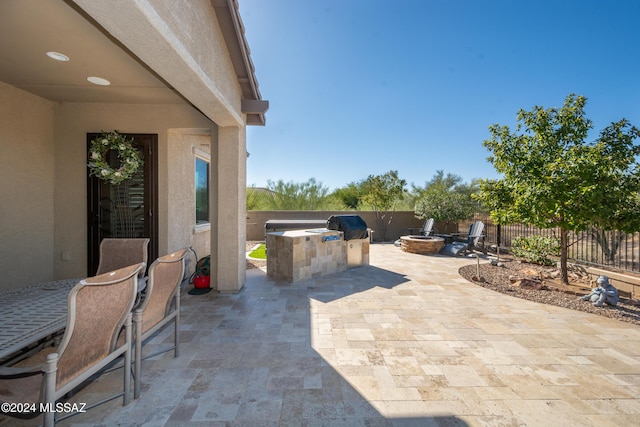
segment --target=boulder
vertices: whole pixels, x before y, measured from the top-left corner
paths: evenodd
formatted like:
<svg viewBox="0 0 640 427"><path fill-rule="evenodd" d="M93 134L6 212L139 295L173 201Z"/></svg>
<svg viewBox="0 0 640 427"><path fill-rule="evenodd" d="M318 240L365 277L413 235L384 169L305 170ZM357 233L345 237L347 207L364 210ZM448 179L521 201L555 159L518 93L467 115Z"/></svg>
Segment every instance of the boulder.
<svg viewBox="0 0 640 427"><path fill-rule="evenodd" d="M520 287L521 289L525 289L538 290L542 289L544 285L541 281L537 280L530 279L524 278L514 283L514 285Z"/></svg>

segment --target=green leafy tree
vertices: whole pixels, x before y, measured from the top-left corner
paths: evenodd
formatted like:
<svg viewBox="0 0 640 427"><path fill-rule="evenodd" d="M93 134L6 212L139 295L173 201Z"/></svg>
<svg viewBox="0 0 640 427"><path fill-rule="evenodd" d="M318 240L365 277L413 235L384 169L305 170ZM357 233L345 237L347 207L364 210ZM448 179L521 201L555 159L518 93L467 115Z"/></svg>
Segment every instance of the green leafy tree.
<svg viewBox="0 0 640 427"><path fill-rule="evenodd" d="M378 231L385 241L388 227L391 222L398 202L401 201L405 190L406 182L404 179L400 179L397 171L389 171L382 175L370 175L362 184L363 192L361 199L362 204L370 208L375 212Z"/></svg>
<svg viewBox="0 0 640 427"><path fill-rule="evenodd" d="M268 210L315 210L324 209L327 204L327 196L329 189L320 182L316 181L315 178L311 178L306 182L302 183L286 182L279 180L275 182L270 180L267 181L267 189L270 191L263 193L263 206Z"/></svg>
<svg viewBox="0 0 640 427"><path fill-rule="evenodd" d="M416 195L415 209L415 213L418 218L425 219L433 217L435 221L448 223L471 219L474 213L476 202L472 199L471 195L477 188L477 183L467 184L462 183L462 178L456 175L448 174L445 176L443 171L441 170L436 172L432 180L422 188L413 185L413 190Z"/></svg>
<svg viewBox="0 0 640 427"><path fill-rule="evenodd" d="M618 229L629 233L640 229L640 207L636 193L640 185L640 170L636 158L640 150L632 141L640 136L640 131L623 119L610 125L602 131L594 143L584 142L593 123L585 117L586 98L572 94L567 97L562 108L545 109L537 106L530 111L519 110L516 132L511 132L507 126L490 125L491 138L482 143L491 152L489 159L503 178L499 180L482 180L478 197L491 211L492 218L499 224L522 222L545 228L559 228L560 234L561 281L568 284L568 232L588 229L592 225L605 230Z"/></svg>
<svg viewBox="0 0 640 427"><path fill-rule="evenodd" d="M412 193L415 194L416 198L422 198L427 192L442 191L449 191L461 189L466 187L462 182L462 177L449 173L445 175L443 170L438 170L431 180L426 183L424 187L422 187L412 184Z"/></svg>
<svg viewBox="0 0 640 427"><path fill-rule="evenodd" d="M355 210L359 209L362 196L363 192L362 186L362 182L359 183L353 182L344 187L335 190L332 194L333 197L340 201L345 208Z"/></svg>

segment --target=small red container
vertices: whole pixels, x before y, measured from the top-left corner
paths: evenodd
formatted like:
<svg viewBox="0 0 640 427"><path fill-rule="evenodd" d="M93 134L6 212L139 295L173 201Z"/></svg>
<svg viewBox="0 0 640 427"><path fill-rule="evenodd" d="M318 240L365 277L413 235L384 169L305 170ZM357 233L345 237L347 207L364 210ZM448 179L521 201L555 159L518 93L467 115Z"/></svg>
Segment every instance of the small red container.
<svg viewBox="0 0 640 427"><path fill-rule="evenodd" d="M210 277L208 276L197 276L196 278L195 276L193 281L196 288L209 288L210 286Z"/></svg>

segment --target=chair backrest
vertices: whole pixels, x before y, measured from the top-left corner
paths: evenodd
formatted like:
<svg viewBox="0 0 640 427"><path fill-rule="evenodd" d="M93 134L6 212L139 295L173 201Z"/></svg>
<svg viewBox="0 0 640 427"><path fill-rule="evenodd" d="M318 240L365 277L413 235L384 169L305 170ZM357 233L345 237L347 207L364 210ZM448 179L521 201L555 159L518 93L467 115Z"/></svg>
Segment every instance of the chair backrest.
<svg viewBox="0 0 640 427"><path fill-rule="evenodd" d="M425 221L425 222L423 226L422 234L426 236L430 235L433 231L434 224L435 222L434 218L430 218Z"/></svg>
<svg viewBox="0 0 640 427"><path fill-rule="evenodd" d="M146 267L144 263L138 263L133 265L80 281L69 293L68 302L68 315L66 327L61 343L58 349L59 358L57 375L56 388L63 386L102 360L116 348L117 340L126 318L132 310L137 291L137 274Z"/></svg>
<svg viewBox="0 0 640 427"><path fill-rule="evenodd" d="M98 269L95 275L99 275L131 265L143 262L147 265L147 249L150 239L148 238L104 238L100 244L100 259ZM144 269L142 269L139 275L141 278L144 274Z"/></svg>
<svg viewBox="0 0 640 427"><path fill-rule="evenodd" d="M136 311L140 310L142 313L142 322L141 331L143 334L158 323L169 313L173 298L179 290L184 274L184 258L188 249L182 249L159 258L150 266L149 270L147 286L147 294L142 302Z"/></svg>
<svg viewBox="0 0 640 427"><path fill-rule="evenodd" d="M472 223L469 230L468 239L468 243L471 245L476 246L480 238L483 236L484 224L482 221L477 221Z"/></svg>

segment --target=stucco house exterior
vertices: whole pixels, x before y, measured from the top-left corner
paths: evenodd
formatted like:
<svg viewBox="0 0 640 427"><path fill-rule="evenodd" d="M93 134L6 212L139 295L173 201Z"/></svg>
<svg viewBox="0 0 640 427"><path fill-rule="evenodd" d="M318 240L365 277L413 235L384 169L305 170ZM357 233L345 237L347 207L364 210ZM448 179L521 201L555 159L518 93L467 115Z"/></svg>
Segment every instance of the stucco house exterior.
<svg viewBox="0 0 640 427"><path fill-rule="evenodd" d="M12 0L0 2L0 278L0 291L42 282L91 275L91 257L95 258L94 207L103 208L103 196L94 194L95 178L88 177L87 158L89 142L99 132L115 130L149 142L144 181L139 180L144 195L144 225L152 240L150 253L157 256L191 245L199 256L212 254L212 286L223 292L240 291L245 281L245 257L246 125L264 125L268 102L261 97L236 0ZM196 220L196 164L207 165L208 221Z"/></svg>

